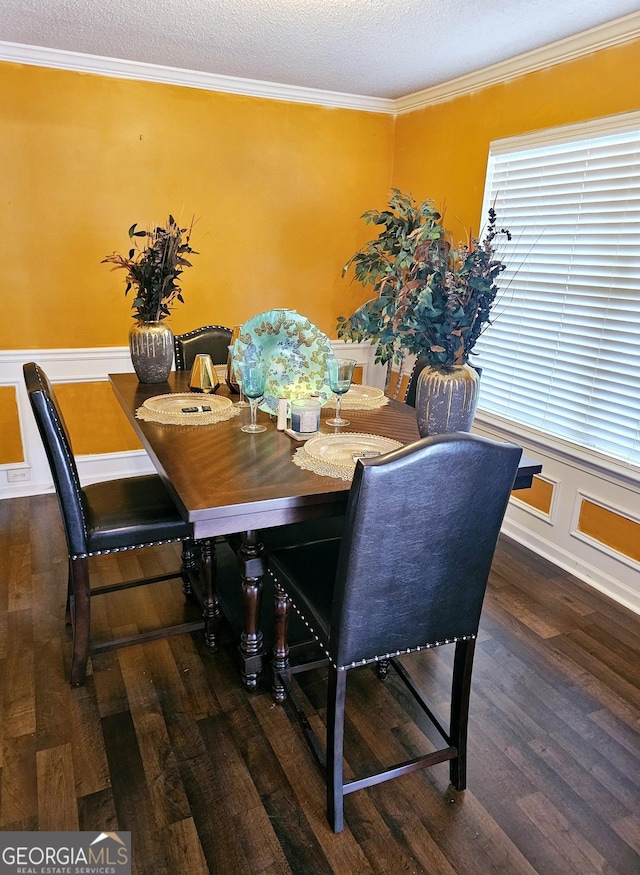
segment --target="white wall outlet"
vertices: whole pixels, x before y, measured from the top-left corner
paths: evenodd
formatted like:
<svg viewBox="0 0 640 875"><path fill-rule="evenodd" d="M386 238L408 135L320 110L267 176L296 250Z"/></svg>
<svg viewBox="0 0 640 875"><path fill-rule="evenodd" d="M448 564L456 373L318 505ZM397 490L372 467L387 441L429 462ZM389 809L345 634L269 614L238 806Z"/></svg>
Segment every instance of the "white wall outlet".
<svg viewBox="0 0 640 875"><path fill-rule="evenodd" d="M18 468L14 469L6 469L8 483L16 483L29 481L31 476L31 472L29 468Z"/></svg>

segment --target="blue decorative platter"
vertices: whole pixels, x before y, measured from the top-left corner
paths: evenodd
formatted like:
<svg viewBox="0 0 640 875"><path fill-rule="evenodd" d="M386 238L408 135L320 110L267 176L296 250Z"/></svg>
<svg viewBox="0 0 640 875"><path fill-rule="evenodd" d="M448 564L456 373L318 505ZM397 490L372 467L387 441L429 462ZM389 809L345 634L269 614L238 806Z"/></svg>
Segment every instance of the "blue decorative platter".
<svg viewBox="0 0 640 875"><path fill-rule="evenodd" d="M266 365L266 382L265 393L259 409L276 415L279 398L296 399L317 396L323 406L332 395L328 382L327 358L333 355L331 344L327 336L305 317L292 310L278 309L258 314L244 324L234 344L233 357L235 363L242 363L247 355Z"/></svg>

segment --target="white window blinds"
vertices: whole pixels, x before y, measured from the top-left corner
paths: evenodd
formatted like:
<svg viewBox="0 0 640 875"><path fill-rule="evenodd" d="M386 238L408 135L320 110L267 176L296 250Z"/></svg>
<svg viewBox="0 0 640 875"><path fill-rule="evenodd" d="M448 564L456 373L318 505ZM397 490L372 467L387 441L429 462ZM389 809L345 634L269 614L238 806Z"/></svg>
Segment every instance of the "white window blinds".
<svg viewBox="0 0 640 875"><path fill-rule="evenodd" d="M509 268L500 277L501 296L494 307L493 322L475 347L480 355L472 361L483 368L480 397L480 408L640 467L640 118L636 116L609 133L590 133L549 133L547 143L533 145L510 140L491 145L483 214L493 205L497 211L498 226L510 229L513 239L499 253Z"/></svg>

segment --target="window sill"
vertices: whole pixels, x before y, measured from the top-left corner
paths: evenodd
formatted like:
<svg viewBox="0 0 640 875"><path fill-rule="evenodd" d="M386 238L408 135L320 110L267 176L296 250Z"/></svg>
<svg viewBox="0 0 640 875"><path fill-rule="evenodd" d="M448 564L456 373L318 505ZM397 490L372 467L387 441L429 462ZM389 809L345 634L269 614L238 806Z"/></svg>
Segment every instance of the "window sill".
<svg viewBox="0 0 640 875"><path fill-rule="evenodd" d="M524 442L530 447L547 453L574 467L602 477L609 481L614 481L627 488L631 488L640 493L640 468L601 454L596 451L578 446L562 439L478 409L475 419L476 425L499 433L502 438L519 442Z"/></svg>

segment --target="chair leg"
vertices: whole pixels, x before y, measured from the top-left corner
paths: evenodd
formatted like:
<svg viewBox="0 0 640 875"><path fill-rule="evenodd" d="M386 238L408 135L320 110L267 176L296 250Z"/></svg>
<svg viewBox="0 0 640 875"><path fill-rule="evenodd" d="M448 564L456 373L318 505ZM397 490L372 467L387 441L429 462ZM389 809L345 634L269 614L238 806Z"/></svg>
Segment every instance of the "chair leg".
<svg viewBox="0 0 640 875"><path fill-rule="evenodd" d="M390 662L388 659L382 659L377 662L375 668L378 679L382 681L385 680L388 674Z"/></svg>
<svg viewBox="0 0 640 875"><path fill-rule="evenodd" d="M72 622L71 606L73 591L73 576L71 559L68 560L68 573L67 594L65 612L65 625L70 626Z"/></svg>
<svg viewBox="0 0 640 875"><path fill-rule="evenodd" d="M458 756L450 762L450 781L457 790L464 790L466 786L467 756L467 742L468 720L471 680L475 647L475 639L456 642L452 686L450 728L450 744L458 750Z"/></svg>
<svg viewBox="0 0 640 875"><path fill-rule="evenodd" d="M290 608L290 602L284 590L276 578L274 585L274 643L272 660L273 678L273 697L276 702L283 702L286 698L286 692L280 673L286 671L289 666L289 650L287 637Z"/></svg>
<svg viewBox="0 0 640 875"><path fill-rule="evenodd" d="M83 684L85 680L90 644L90 627L91 617L90 596L89 563L87 558L70 559L70 581L72 592L70 599L70 609L73 637L71 675L70 682L72 686L78 686Z"/></svg>
<svg viewBox="0 0 640 875"><path fill-rule="evenodd" d="M329 823L335 833L342 832L344 825L343 757L344 735L344 720L347 671L338 671L330 665L328 679L327 724L327 812Z"/></svg>

